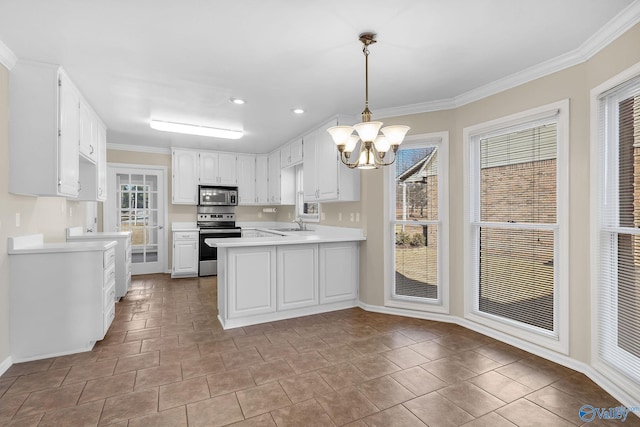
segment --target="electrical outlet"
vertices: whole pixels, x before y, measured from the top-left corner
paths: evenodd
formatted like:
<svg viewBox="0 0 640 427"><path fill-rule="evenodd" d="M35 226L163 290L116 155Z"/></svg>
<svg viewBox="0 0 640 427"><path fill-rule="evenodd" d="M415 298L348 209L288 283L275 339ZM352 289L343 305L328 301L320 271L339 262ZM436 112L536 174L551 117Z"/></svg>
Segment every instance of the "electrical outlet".
<svg viewBox="0 0 640 427"><path fill-rule="evenodd" d="M291 212L288 212L288 219L291 219Z"/></svg>
<svg viewBox="0 0 640 427"><path fill-rule="evenodd" d="M19 212L15 214L15 219L16 227L20 227L21 225L21 215Z"/></svg>
<svg viewBox="0 0 640 427"><path fill-rule="evenodd" d="M338 214L338 221L342 221L342 214L340 211Z"/></svg>
<svg viewBox="0 0 640 427"><path fill-rule="evenodd" d="M350 213L350 222L354 222L354 213Z"/></svg>
<svg viewBox="0 0 640 427"><path fill-rule="evenodd" d="M358 222L360 221L360 214L358 211L356 214L355 221Z"/></svg>
<svg viewBox="0 0 640 427"><path fill-rule="evenodd" d="M72 207L69 207L69 216L72 217L73 215L73 211Z"/></svg>
<svg viewBox="0 0 640 427"><path fill-rule="evenodd" d="M321 219L323 222L326 218L326 216L325 212L321 212Z"/></svg>
<svg viewBox="0 0 640 427"><path fill-rule="evenodd" d="M258 212L258 218L262 218L262 212Z"/></svg>
<svg viewBox="0 0 640 427"><path fill-rule="evenodd" d="M62 201L60 207L61 205L61 214L64 214L65 212L65 203L66 202Z"/></svg>

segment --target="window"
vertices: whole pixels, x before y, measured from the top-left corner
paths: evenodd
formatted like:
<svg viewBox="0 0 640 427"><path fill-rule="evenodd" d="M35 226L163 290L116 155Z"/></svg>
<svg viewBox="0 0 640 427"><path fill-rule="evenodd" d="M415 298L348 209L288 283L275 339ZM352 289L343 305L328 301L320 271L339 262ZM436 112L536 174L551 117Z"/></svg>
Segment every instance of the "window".
<svg viewBox="0 0 640 427"><path fill-rule="evenodd" d="M593 237L599 238L598 256L600 269L595 297L597 304L597 357L616 370L633 383L628 389L635 389L636 396L640 390L640 294L640 77L637 77L601 95L598 100L599 113L598 122L598 192L599 196L598 235Z"/></svg>
<svg viewBox="0 0 640 427"><path fill-rule="evenodd" d="M303 165L295 166L296 186L296 217L308 222L320 222L320 204L316 202L305 202L304 199Z"/></svg>
<svg viewBox="0 0 640 427"><path fill-rule="evenodd" d="M470 235L468 239L469 261L468 316L497 329L525 331L541 344L564 351L568 350L566 339L560 344L560 310L561 290L566 294L567 281L563 280L568 266L564 259L566 252L564 204L567 185L563 178L568 164L561 148L569 143L563 136L564 124L561 119L567 116L565 110L554 106L537 113L525 113L519 117L480 126L468 133L469 153L469 202ZM562 328L566 327L566 321L562 321Z"/></svg>
<svg viewBox="0 0 640 427"><path fill-rule="evenodd" d="M447 275L443 255L447 253L447 209L448 200L446 174L447 156L446 133L431 136L413 137L413 141L405 142L398 151L395 163L389 168L390 180L390 197L392 241L392 275L386 305L407 308L444 312L448 312L448 287L443 287Z"/></svg>

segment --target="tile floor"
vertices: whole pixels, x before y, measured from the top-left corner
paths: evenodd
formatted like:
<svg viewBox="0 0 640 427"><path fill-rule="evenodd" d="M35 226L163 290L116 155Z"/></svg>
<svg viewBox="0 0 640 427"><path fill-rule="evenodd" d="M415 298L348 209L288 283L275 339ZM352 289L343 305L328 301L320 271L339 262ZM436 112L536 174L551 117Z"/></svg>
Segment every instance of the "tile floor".
<svg viewBox="0 0 640 427"><path fill-rule="evenodd" d="M618 402L583 375L456 325L373 313L353 309L224 331L216 320L215 278L171 280L168 275L137 276L128 295L117 306L117 317L105 338L90 352L13 365L0 379L0 425L41 426L218 426L231 424L239 426L458 426L569 426L582 424L577 409L587 403L597 407L612 407ZM624 424L617 421L611 424L627 426L640 425L640 419L631 415Z"/></svg>

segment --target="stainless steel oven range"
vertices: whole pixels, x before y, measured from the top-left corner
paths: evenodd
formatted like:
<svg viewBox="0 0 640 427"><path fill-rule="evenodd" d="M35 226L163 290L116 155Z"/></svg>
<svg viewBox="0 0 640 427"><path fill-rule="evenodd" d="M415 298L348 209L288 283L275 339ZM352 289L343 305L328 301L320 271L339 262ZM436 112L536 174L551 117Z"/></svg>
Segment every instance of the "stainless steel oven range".
<svg viewBox="0 0 640 427"><path fill-rule="evenodd" d="M241 228L235 226L235 218L234 207L230 206L198 206L197 223L200 232L199 239L199 276L206 276L217 275L217 248L212 248L205 244L204 240L207 238L226 238L241 237Z"/></svg>

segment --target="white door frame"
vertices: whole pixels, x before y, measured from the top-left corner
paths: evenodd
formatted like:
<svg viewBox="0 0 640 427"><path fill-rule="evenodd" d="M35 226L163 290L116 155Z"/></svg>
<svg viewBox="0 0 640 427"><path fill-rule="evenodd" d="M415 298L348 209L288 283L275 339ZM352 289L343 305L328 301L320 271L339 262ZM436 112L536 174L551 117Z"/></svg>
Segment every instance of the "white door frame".
<svg viewBox="0 0 640 427"><path fill-rule="evenodd" d="M144 174L148 171L152 171L161 173L161 181L163 186L162 203L159 200L158 206L162 206L163 212L162 218L158 219L158 227L162 231L163 241L161 249L162 253L158 260L160 267L162 273L169 273L168 267L168 245L169 237L167 224L169 223L168 216L168 167L159 165L148 165L121 163L107 163L108 169L107 201L103 205L103 227L105 231L117 231L113 223L113 212L116 208L113 204L115 200L115 183L113 181L118 169L137 170Z"/></svg>

